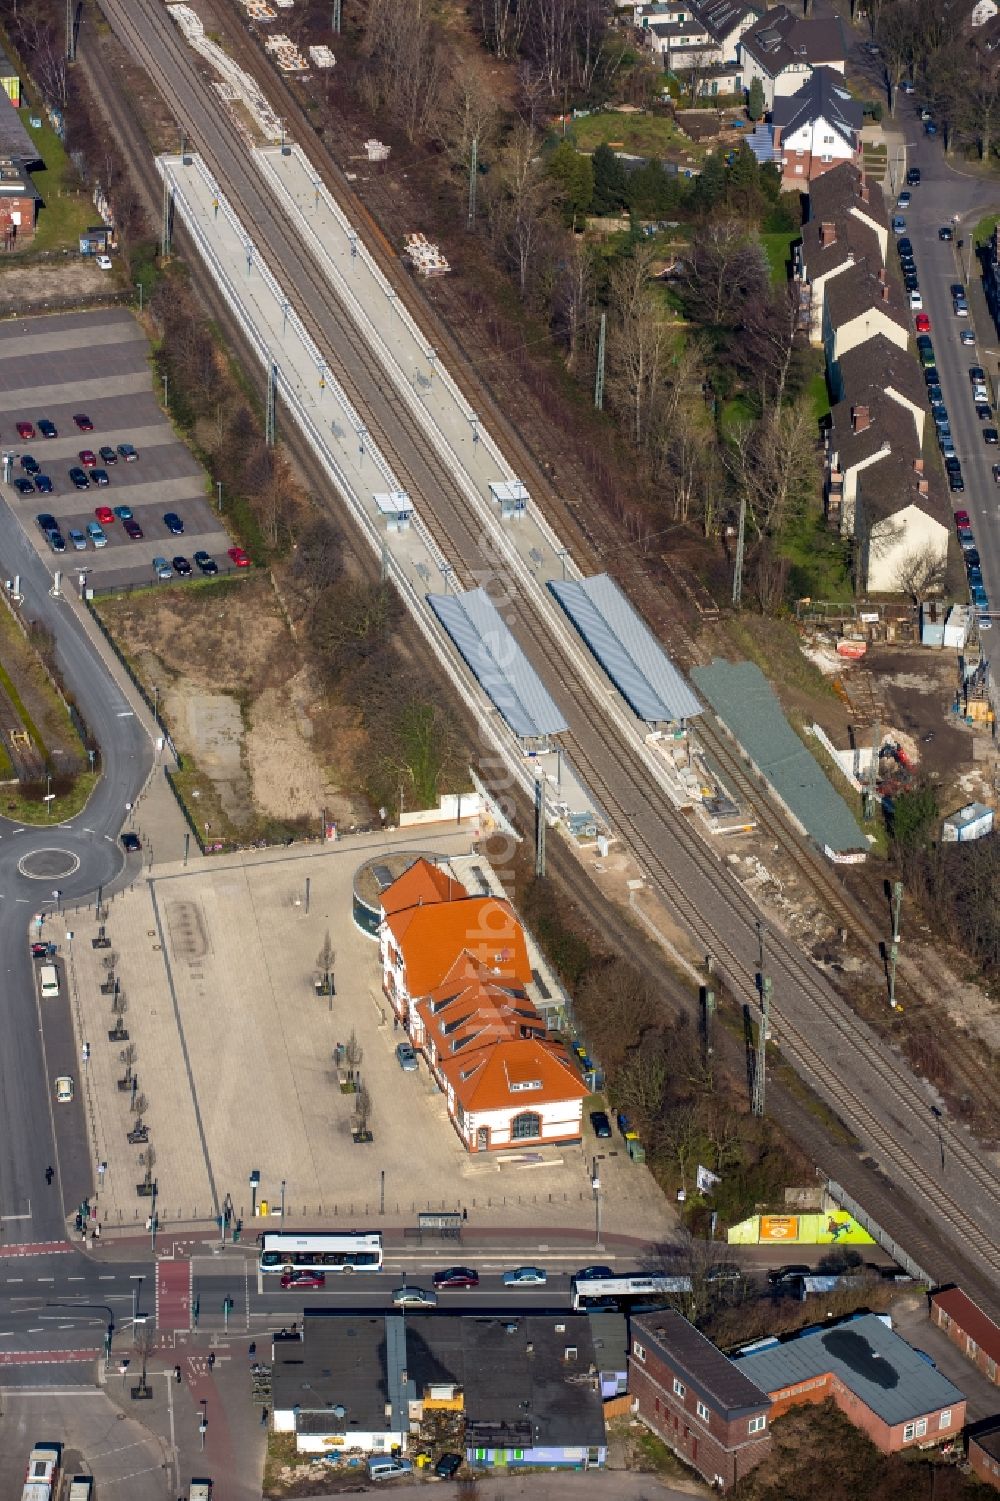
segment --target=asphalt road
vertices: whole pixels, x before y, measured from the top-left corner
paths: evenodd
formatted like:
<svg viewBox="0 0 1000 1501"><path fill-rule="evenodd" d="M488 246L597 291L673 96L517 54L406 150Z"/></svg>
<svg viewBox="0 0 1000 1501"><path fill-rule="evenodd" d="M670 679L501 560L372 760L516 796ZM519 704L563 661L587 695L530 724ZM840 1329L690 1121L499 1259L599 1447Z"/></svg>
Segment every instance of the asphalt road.
<svg viewBox="0 0 1000 1501"><path fill-rule="evenodd" d="M0 561L5 579L20 574L26 614L53 632L57 664L101 750L101 777L86 809L69 823L45 828L26 827L0 818L0 962L3 968L4 1022L0 1055L0 1098L4 1115L0 1135L0 1239L7 1244L63 1239L65 1232L64 1214L91 1188L81 1114L66 1132L68 1182L47 1187L44 1176L47 1165L60 1166L54 1146L53 1079L61 1070L45 1057L29 943L29 925L34 914L45 914L43 933L65 948L65 924L56 911L64 903L74 904L103 886L107 892L125 874L125 858L117 837L126 816L126 804L134 800L152 764L153 749L144 727L90 643L70 601L50 597L51 576L4 499L0 501ZM67 1010L63 1018L60 1063L66 1063ZM35 878L24 872L26 856L35 860ZM47 1006L66 1008L65 995Z"/></svg>

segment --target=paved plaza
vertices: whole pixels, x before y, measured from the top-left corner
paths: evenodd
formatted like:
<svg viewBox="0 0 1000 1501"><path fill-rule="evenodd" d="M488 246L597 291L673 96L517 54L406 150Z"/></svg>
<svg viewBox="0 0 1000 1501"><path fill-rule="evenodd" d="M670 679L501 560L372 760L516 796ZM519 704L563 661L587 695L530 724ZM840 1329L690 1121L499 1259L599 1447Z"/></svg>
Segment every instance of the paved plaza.
<svg viewBox="0 0 1000 1501"><path fill-rule="evenodd" d="M128 1144L133 1088L118 1088L131 1067L153 1150L161 1226L208 1224L227 1201L251 1228L250 1172L260 1171L259 1196L273 1214L283 1202L289 1224L337 1221L411 1225L420 1210L466 1208L471 1226L595 1227L592 1158L600 1153L602 1222L650 1237L667 1232L673 1217L646 1171L609 1143L594 1141L587 1123L582 1145L506 1155L468 1156L448 1119L444 1101L422 1061L417 1073L402 1073L395 1058L396 1031L381 989L377 945L355 927L351 914L352 881L358 865L373 856L404 848L456 856L470 852L469 832L392 830L329 844L154 866L110 904L106 921L116 973L127 1000L128 1043L107 1040L114 1021L111 997L101 992L109 952L91 947L98 925L93 907L68 915L74 936L68 969L78 1043L91 1045L81 1084L96 1160L108 1163L97 1195L104 1230L143 1226L151 1205L136 1193L149 1165L144 1144ZM334 1053L354 1029L363 1054L359 1072L371 1095L373 1143L359 1145L352 1138L356 1097L342 1092ZM316 995L317 959L328 931L336 952L334 997Z"/></svg>

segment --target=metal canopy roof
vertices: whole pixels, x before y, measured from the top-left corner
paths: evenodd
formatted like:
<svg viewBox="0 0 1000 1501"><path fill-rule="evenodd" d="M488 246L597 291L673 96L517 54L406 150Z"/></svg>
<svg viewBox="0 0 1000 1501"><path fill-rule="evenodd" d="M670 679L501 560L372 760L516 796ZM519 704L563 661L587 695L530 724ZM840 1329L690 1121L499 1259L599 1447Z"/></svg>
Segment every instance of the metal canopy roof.
<svg viewBox="0 0 1000 1501"><path fill-rule="evenodd" d="M471 670L515 735L523 739L542 738L565 731L568 727L562 715L487 594L481 587L464 593L427 596L428 603Z"/></svg>
<svg viewBox="0 0 1000 1501"><path fill-rule="evenodd" d="M596 657L638 717L647 722L684 720L703 713L703 706L615 582L606 573L578 581L550 581L549 586Z"/></svg>

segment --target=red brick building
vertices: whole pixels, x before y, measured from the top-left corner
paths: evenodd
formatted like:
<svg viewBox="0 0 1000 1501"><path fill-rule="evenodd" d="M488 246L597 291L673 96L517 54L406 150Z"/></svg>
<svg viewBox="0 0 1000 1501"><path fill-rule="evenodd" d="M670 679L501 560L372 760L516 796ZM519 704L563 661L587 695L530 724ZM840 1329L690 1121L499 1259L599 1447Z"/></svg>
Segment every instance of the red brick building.
<svg viewBox="0 0 1000 1501"><path fill-rule="evenodd" d="M970 1430L968 1436L968 1461L977 1478L1000 1492L1000 1417L991 1417Z"/></svg>
<svg viewBox="0 0 1000 1501"><path fill-rule="evenodd" d="M930 1315L932 1322L945 1331L951 1341L992 1383L1000 1385L998 1370L1000 1366L1000 1328L969 1297L956 1287L947 1287L932 1293L930 1301Z"/></svg>
<svg viewBox="0 0 1000 1501"><path fill-rule="evenodd" d="M30 176L20 163L11 159L0 157L0 247L6 251L31 242L35 232L36 212L39 196Z"/></svg>
<svg viewBox="0 0 1000 1501"><path fill-rule="evenodd" d="M673 1310L636 1315L631 1322L629 1358L629 1387L635 1413L675 1452L710 1483L727 1491L770 1454L771 1440L768 1423L770 1398L684 1318Z"/></svg>

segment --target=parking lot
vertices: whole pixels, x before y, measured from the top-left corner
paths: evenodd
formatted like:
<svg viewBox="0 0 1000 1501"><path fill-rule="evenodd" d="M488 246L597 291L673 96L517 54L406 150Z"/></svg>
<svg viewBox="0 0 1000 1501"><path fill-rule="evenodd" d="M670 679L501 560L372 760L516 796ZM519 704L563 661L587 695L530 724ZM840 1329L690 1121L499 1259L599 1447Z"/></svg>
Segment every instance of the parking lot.
<svg viewBox="0 0 1000 1501"><path fill-rule="evenodd" d="M325 847L297 847L153 867L111 905L106 926L128 1004L123 1019L134 1055L108 1038L113 1004L101 990L106 952L90 947L96 929L93 908L72 914L73 952L70 969L78 1047L91 1043L82 1089L98 1157L109 1165L98 1195L106 1228L142 1224L150 1201L137 1195L143 1147L125 1140L132 1123L130 1088L118 1086L132 1068L155 1155L158 1207L164 1227L211 1220L229 1194L237 1216L250 1218L249 1173L260 1170L259 1197L276 1209L284 1192L288 1219L297 1224L341 1218L411 1225L418 1210L467 1208L471 1225L568 1227L593 1234L592 1156L600 1157L604 1222L653 1238L672 1224L672 1213L644 1167L630 1162L620 1142L597 1142L586 1122L582 1144L522 1153L468 1155L448 1119L445 1103L422 1060L416 1072L402 1072L394 1051L399 1038L382 991L377 946L352 921L352 879L361 862L396 848L414 849L413 830L356 836ZM371 1096L373 1143L354 1144L355 1095L343 1092L333 1053L354 1031L363 1053L358 1070ZM419 831L416 846L440 855L468 853L471 836L450 826ZM336 952L334 997L316 995L317 959L328 931Z"/></svg>
<svg viewBox="0 0 1000 1501"><path fill-rule="evenodd" d="M196 552L206 552L222 573L235 567L227 552L231 542L207 496L207 478L185 445L176 436L154 392L149 343L130 310L117 308L0 323L0 436L4 457L4 495L35 545L51 566L71 574L86 571L88 586L99 589L156 582L153 558L164 558L163 583L180 581L172 560L185 558L197 576ZM65 549L57 552L36 521L40 513L53 517ZM174 512L182 529L172 531L162 518ZM81 488L75 486L70 470L82 471ZM31 424L34 433L19 434L17 424ZM52 425L56 436L47 436L43 423Z"/></svg>

